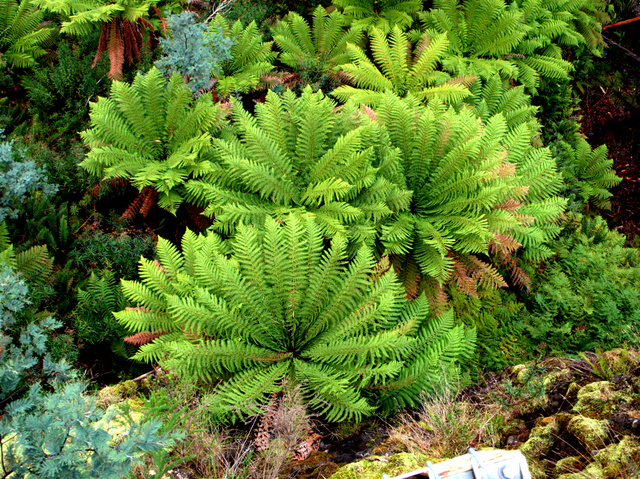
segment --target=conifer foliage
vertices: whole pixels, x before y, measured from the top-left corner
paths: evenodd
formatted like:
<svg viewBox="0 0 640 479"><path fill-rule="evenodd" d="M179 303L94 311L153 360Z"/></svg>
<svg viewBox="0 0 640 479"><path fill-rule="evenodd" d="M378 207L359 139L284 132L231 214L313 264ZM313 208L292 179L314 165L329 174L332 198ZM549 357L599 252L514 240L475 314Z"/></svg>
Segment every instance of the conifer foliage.
<svg viewBox="0 0 640 479"><path fill-rule="evenodd" d="M414 404L428 384L428 375L457 372L459 360L466 358L473 349L474 331L453 326L452 320L427 320L428 304L424 296L409 303L393 272L375 275L372 282L374 259L367 247L359 248L352 262L346 262L346 241L335 237L326 248L322 232L309 214L301 216L289 215L281 222L267 217L264 228L241 225L231 245L231 258L224 254L227 247L217 235L197 236L188 230L182 241L182 253L165 240L158 241L158 263L142 259L140 265L141 282L122 281L123 291L138 306L115 314L118 321L137 332L162 333L153 342L142 346L136 358L149 360L168 356L179 371L209 381L222 379L211 399L212 408L220 414L235 416L245 412L254 413L269 399L268 394L299 386L309 405L330 420L357 419L374 411L375 403L370 399L377 388L384 388L391 405L398 391L398 404Z"/></svg>
<svg viewBox="0 0 640 479"><path fill-rule="evenodd" d="M266 214L281 218L290 212L299 211L313 212L317 223L328 238L338 234L356 241L372 241L382 221L394 213L408 207L411 193L403 189L396 150L390 147L385 133L366 115L352 105L336 108L336 103L319 92L314 94L308 86L299 98L290 90L279 96L270 91L264 104L256 105L255 117L245 111L239 103L233 105L233 120L238 136L213 140L218 160L214 171L199 180L191 180L185 185L190 200L206 205L205 214L215 217L214 227L232 233L239 222L261 224Z"/></svg>
<svg viewBox="0 0 640 479"><path fill-rule="evenodd" d="M109 98L99 98L97 102L91 104L91 128L81 133L83 140L89 143L91 150L80 165L92 174L106 178L126 178L141 192L147 186L153 187L159 194L158 205L174 213L183 201L181 187L187 178L201 176L211 170L209 156L212 138L226 112L219 106L214 105L210 94L203 95L194 101L190 90L186 87L182 78L176 74L167 82L158 69L154 68L145 75L138 74L132 84L114 81L111 87Z"/></svg>

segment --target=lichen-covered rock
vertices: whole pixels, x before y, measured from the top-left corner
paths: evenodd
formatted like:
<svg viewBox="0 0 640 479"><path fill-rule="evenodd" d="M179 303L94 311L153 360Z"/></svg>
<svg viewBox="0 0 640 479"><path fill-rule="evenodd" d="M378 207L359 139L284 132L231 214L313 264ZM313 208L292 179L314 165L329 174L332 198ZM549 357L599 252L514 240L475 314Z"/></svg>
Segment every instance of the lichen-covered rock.
<svg viewBox="0 0 640 479"><path fill-rule="evenodd" d="M520 451L524 454L529 461L533 461L540 456L548 454L554 444L555 438L558 437L559 429L554 417L550 417L538 422L540 424L532 429L528 440L520 447Z"/></svg>
<svg viewBox="0 0 640 479"><path fill-rule="evenodd" d="M137 383L131 380L128 380L118 384L101 389L97 394L97 404L101 407L106 409L112 405L132 397L137 393L138 387Z"/></svg>
<svg viewBox="0 0 640 479"><path fill-rule="evenodd" d="M585 385L577 392L577 401L573 408L573 412L585 416L602 418L611 416L616 412L620 404L629 403L633 401L634 397L630 389L616 390L613 384L608 381L600 381Z"/></svg>
<svg viewBox="0 0 640 479"><path fill-rule="evenodd" d="M582 471L583 465L583 458L575 456L571 456L558 460L555 466L555 471L557 475L565 474L569 474Z"/></svg>
<svg viewBox="0 0 640 479"><path fill-rule="evenodd" d="M609 440L608 426L607 421L590 418L579 415L572 418L567 425L567 431L580 441L587 451L599 450L606 446Z"/></svg>
<svg viewBox="0 0 640 479"><path fill-rule="evenodd" d="M387 457L382 457L370 456L360 461L343 466L330 476L333 479L380 479L383 473L391 477L425 467L426 462L430 460L434 462L441 462L443 459L435 460L425 455L421 454L400 453Z"/></svg>

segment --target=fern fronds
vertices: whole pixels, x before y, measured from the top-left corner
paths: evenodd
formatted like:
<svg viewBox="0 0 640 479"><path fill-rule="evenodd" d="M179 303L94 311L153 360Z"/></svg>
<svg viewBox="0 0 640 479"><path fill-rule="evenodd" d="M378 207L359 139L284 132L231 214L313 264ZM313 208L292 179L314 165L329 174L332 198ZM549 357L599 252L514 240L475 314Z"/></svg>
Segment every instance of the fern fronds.
<svg viewBox="0 0 640 479"><path fill-rule="evenodd" d="M136 357L145 361L169 357L179 373L218 383L210 402L214 412L231 419L253 412L285 387L299 387L309 407L331 420L356 420L375 411L370 392L399 377L412 392L402 392L403 397L419 396L425 386L403 369L405 359L411 359L411 372L420 374L435 361L446 361L453 371L474 344L456 339L456 349L443 347L438 340L457 330L448 319L435 330L427 321L428 303L424 297L408 303L393 272L380 273L374 283L370 278L375 271L372 253L364 247L356 251L354 263L348 264L346 242L336 237L326 247L322 232L312 215L289 214L279 221L266 217L263 227L239 225L234 239L227 245L217 235L197 236L188 231L183 238L182 253L162 239L157 252L159 261L154 270L173 279L169 284L151 274L149 264L141 272L142 282L123 282L124 293L139 306L115 314L117 320L138 333L126 340L142 345ZM231 257L224 254L230 246Z"/></svg>
<svg viewBox="0 0 640 479"><path fill-rule="evenodd" d="M332 70L342 64L350 62L347 47L348 43L359 44L363 35L362 28L354 26L347 29L347 19L338 9L328 14L325 8L319 5L314 12L311 25L302 17L293 11L271 29L275 43L281 51L279 60L293 69L299 71L306 71L313 70L317 76L324 74L333 74Z"/></svg>
<svg viewBox="0 0 640 479"><path fill-rule="evenodd" d="M386 91L390 90L402 97L411 93L425 100L438 99L449 102L458 102L470 93L462 82L452 81L448 75L437 69L448 48L449 43L445 35L430 36L426 34L420 38L413 54L408 54L411 48L411 43L404 32L395 25L388 36L381 30L374 27L369 33L373 61L369 59L363 49L352 44L347 47L352 62L340 66L339 70L349 78L349 82L356 86L340 86L331 93L343 102L351 100L358 104L374 106L380 103Z"/></svg>
<svg viewBox="0 0 640 479"><path fill-rule="evenodd" d="M239 19L233 25L229 24L228 20L221 15L217 15L212 19L209 29L221 30L226 37L230 38L233 43L231 47L231 59L221 63L222 70L215 84L215 90L221 97L228 97L235 93L246 93L258 86L262 76L266 75L273 70L273 62L278 54L272 51L272 42L262 42L262 35L254 21L245 27Z"/></svg>
<svg viewBox="0 0 640 479"><path fill-rule="evenodd" d="M257 104L255 116L250 115L240 104L234 105L233 117L238 136L213 141L220 163L219 170L213 175L186 182L186 190L190 200L206 207L204 214L216 218L213 227L225 232L233 232L239 223L262 225L266 214L281 219L291 212L305 211L314 213L318 224L326 237L343 236L355 241L372 242L377 228L386 217L408 205L406 190L395 182L392 172L398 170L397 157L387 154L388 141L375 124L353 106L336 109L335 103L320 92L314 93L307 87L299 98L289 91L281 97L270 91L264 104ZM384 164L384 168L374 167Z"/></svg>
<svg viewBox="0 0 640 479"><path fill-rule="evenodd" d="M110 98L99 98L97 102L91 104L91 128L80 133L91 149L80 165L92 174L108 178L126 178L141 191L151 186L158 192L158 204L174 214L183 201L182 185L188 178L201 176L212 169L208 156L211 150L211 132L220 125L225 112L214 105L210 95L203 95L194 101L180 76L174 75L168 84L159 71L155 68L145 75L138 74L131 85L117 81L112 84Z"/></svg>
<svg viewBox="0 0 640 479"><path fill-rule="evenodd" d="M415 16L422 8L422 2L419 0L336 0L335 4L343 8L346 17L352 25L369 29L373 27L389 32L395 25L404 30L412 24Z"/></svg>
<svg viewBox="0 0 640 479"><path fill-rule="evenodd" d="M41 11L36 8L36 3L29 0L0 0L0 33L0 68L6 65L18 68L27 68L35 65L36 59L44 55L45 51L41 46L50 38L53 28L42 28L43 15Z"/></svg>

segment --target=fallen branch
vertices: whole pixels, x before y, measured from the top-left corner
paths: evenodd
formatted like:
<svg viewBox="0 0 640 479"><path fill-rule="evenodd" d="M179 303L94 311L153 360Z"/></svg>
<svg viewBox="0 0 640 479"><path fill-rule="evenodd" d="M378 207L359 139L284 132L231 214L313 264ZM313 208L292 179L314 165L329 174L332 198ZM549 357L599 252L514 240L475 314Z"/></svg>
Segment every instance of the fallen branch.
<svg viewBox="0 0 640 479"><path fill-rule="evenodd" d="M606 42L618 47L623 50L626 54L637 61L640 61L640 56L639 56L630 50L620 45L609 38L603 35L602 37Z"/></svg>

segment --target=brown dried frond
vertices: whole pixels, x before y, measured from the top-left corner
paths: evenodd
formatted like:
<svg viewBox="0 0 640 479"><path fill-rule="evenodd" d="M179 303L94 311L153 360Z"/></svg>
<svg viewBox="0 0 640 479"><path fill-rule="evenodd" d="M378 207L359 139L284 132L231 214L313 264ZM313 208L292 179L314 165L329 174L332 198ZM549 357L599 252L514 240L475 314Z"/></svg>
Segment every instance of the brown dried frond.
<svg viewBox="0 0 640 479"><path fill-rule="evenodd" d="M156 15L161 21L161 27L162 33L166 33L167 31L168 25L166 19L162 14L161 10L159 8L154 5L151 6L153 7L151 7Z"/></svg>
<svg viewBox="0 0 640 479"><path fill-rule="evenodd" d="M129 66L133 64L133 54L132 56L133 45L135 42L134 35L131 27L131 23L126 20L122 22L122 30L124 47L125 57Z"/></svg>
<svg viewBox="0 0 640 479"><path fill-rule="evenodd" d="M130 203L121 216L124 219L131 219L138 213L142 214L145 218L147 216L150 210L157 201L158 195L157 191L152 186L145 186L142 190L131 203Z"/></svg>
<svg viewBox="0 0 640 479"><path fill-rule="evenodd" d="M110 62L110 69L108 73L109 78L116 79L120 79L122 76L122 70L125 58L124 45L121 30L121 19L117 18L109 22L109 31L108 48L107 46Z"/></svg>
<svg viewBox="0 0 640 479"><path fill-rule="evenodd" d="M515 199L511 198L502 203L503 204L498 204L497 203L496 208L513 213L517 212L521 206L523 206L524 203Z"/></svg>
<svg viewBox="0 0 640 479"><path fill-rule="evenodd" d="M500 166L497 173L497 177L500 178L504 178L508 177L515 176L516 172L516 165L513 163L507 162L503 162Z"/></svg>
<svg viewBox="0 0 640 479"><path fill-rule="evenodd" d="M101 26L101 34L99 40L98 47L91 66L93 69L95 66L102 57L103 52L105 51L107 47L108 35L108 31L106 23L102 21Z"/></svg>
<svg viewBox="0 0 640 479"><path fill-rule="evenodd" d="M454 267L451 280L456 282L459 290L469 296L477 297L477 280L469 275L468 269L464 263L454 257Z"/></svg>
<svg viewBox="0 0 640 479"><path fill-rule="evenodd" d="M282 401L274 392L271 396L271 400L267 405L259 421L255 439L256 450L260 451L268 449L271 438L273 434L275 420L277 412L281 405Z"/></svg>
<svg viewBox="0 0 640 479"><path fill-rule="evenodd" d="M469 88L477 81L478 77L473 75L462 75L453 78L444 83L448 85L461 84L466 87Z"/></svg>
<svg viewBox="0 0 640 479"><path fill-rule="evenodd" d="M413 63L416 63L418 61L422 54L431 43L431 39L428 34L429 33L424 33L418 42L414 50L414 59Z"/></svg>
<svg viewBox="0 0 640 479"><path fill-rule="evenodd" d="M378 120L376 112L371 108L364 104L361 104L361 109L364 113L366 115L372 120L375 122Z"/></svg>
<svg viewBox="0 0 640 479"><path fill-rule="evenodd" d="M143 217L147 217L151 209L157 202L159 195L157 191L152 186L148 186L144 188L146 189L148 188L147 194L142 205L139 210Z"/></svg>
<svg viewBox="0 0 640 479"><path fill-rule="evenodd" d="M150 343L155 339L165 334L164 331L157 331L153 332L147 331L142 331L135 334L124 338L124 342L132 345L139 346L144 345Z"/></svg>
<svg viewBox="0 0 640 479"><path fill-rule="evenodd" d="M195 233L199 232L210 226L213 221L212 219L203 215L204 208L200 207L190 204L188 204L186 208L187 215L192 224L195 226Z"/></svg>
<svg viewBox="0 0 640 479"><path fill-rule="evenodd" d="M103 180L99 182L95 185L89 190L89 194L92 199L97 198L101 194L103 190L111 188L112 189L122 188L127 186L129 184L127 179L122 178L112 178L108 180Z"/></svg>
<svg viewBox="0 0 640 479"><path fill-rule="evenodd" d="M530 291L532 281L529 275L519 266L516 258L513 258L509 264L511 276L513 280L514 284L521 287L527 289L525 290Z"/></svg>
<svg viewBox="0 0 640 479"><path fill-rule="evenodd" d="M398 277L402 283L405 290L405 295L407 299L414 299L419 295L420 289L420 273L419 268L413 257L408 255L407 256L391 255L391 262Z"/></svg>
<svg viewBox="0 0 640 479"><path fill-rule="evenodd" d="M438 281L433 278L427 278L420 283L430 304L434 315L437 316L443 314L447 309L449 305L447 295L444 286L439 283Z"/></svg>
<svg viewBox="0 0 640 479"><path fill-rule="evenodd" d="M390 270L391 266L389 255L386 255L379 259L374 266L372 275L372 279L374 282L381 277Z"/></svg>
<svg viewBox="0 0 640 479"><path fill-rule="evenodd" d="M480 285L494 289L508 286L501 274L497 270L496 268L479 259L473 255L465 255L465 261L472 271L472 276Z"/></svg>
<svg viewBox="0 0 640 479"><path fill-rule="evenodd" d="M352 76L347 73L343 71L338 71L335 76L335 77L339 82L341 84L351 84L353 80Z"/></svg>
<svg viewBox="0 0 640 479"><path fill-rule="evenodd" d="M142 17L139 17L138 20L143 27L150 31L155 31L155 28L149 21Z"/></svg>
<svg viewBox="0 0 640 479"><path fill-rule="evenodd" d="M488 249L491 254L499 254L503 259L507 259L512 257L513 253L519 249L522 245L517 241L509 234L496 234L492 240L488 243Z"/></svg>
<svg viewBox="0 0 640 479"><path fill-rule="evenodd" d="M146 197L146 193L144 188L136 197L127 207L120 217L123 219L132 219L139 211Z"/></svg>

